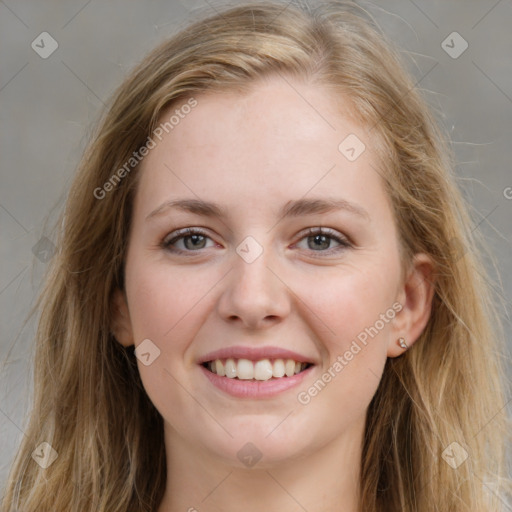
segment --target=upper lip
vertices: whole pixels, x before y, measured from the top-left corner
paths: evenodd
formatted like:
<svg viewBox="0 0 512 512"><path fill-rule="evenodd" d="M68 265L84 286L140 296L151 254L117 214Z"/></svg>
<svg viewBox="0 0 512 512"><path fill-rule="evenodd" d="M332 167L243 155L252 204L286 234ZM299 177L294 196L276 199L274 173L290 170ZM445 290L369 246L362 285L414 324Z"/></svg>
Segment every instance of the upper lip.
<svg viewBox="0 0 512 512"><path fill-rule="evenodd" d="M258 347L236 346L232 346L219 349L208 353L198 359L199 364L218 359L246 359L254 361L265 359L291 359L297 362L306 363L314 363L313 359L305 356L293 351L274 346Z"/></svg>

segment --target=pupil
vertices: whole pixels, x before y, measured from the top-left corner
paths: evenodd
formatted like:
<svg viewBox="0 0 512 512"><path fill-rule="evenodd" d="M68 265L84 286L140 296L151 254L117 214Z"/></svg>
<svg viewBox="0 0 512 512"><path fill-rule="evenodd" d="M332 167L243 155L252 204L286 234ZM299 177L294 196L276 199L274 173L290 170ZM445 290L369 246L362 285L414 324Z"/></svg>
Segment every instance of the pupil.
<svg viewBox="0 0 512 512"><path fill-rule="evenodd" d="M205 240L203 235L189 235L185 240L185 245L188 249L193 248L202 248ZM190 244L187 244L188 240L192 242L191 247ZM200 245L202 241L203 245Z"/></svg>
<svg viewBox="0 0 512 512"><path fill-rule="evenodd" d="M309 237L314 239L314 244L315 244L312 248L310 245L310 248L315 249L321 248L326 249L329 247L329 242L330 242L329 238L325 235L316 235L312 237Z"/></svg>

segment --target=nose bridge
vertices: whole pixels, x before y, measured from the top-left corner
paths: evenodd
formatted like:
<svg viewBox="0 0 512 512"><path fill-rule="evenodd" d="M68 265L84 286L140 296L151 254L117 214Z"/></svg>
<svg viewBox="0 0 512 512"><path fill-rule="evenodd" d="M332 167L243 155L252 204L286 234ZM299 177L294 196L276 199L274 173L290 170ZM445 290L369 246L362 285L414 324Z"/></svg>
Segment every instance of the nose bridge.
<svg viewBox="0 0 512 512"><path fill-rule="evenodd" d="M272 257L271 250L268 243L264 249L263 246L256 247L254 242L248 241L240 244L237 248L237 255L234 259L234 265L235 283L240 283L241 285L254 293L269 291L272 286L271 280L272 274L269 268Z"/></svg>
<svg viewBox="0 0 512 512"><path fill-rule="evenodd" d="M237 320L249 327L257 327L261 322L272 320L277 321L288 314L290 307L289 299L285 284L275 275L275 266L276 259L273 254L269 236L267 244L263 245L253 237L247 237L236 247L236 253L233 258L233 266L219 302L219 312L225 320Z"/></svg>

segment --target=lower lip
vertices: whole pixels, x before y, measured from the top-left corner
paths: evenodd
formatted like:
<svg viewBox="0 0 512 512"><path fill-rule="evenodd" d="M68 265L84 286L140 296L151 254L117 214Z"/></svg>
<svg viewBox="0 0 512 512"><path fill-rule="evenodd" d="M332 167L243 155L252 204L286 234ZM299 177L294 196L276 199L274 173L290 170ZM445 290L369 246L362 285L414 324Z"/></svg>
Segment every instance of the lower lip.
<svg viewBox="0 0 512 512"><path fill-rule="evenodd" d="M300 383L310 374L314 367L314 365L291 377L285 377L266 380L268 381L246 380L242 380L235 378L222 377L208 370L204 366L199 365L204 374L214 386L232 396L239 398L269 398L284 392L296 386Z"/></svg>

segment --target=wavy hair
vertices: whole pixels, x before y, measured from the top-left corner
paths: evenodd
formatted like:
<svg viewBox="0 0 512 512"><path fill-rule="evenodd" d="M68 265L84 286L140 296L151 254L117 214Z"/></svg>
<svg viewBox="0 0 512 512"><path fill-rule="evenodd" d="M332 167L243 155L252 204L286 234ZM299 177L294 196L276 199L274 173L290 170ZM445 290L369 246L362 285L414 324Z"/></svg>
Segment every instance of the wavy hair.
<svg viewBox="0 0 512 512"><path fill-rule="evenodd" d="M225 8L212 16L192 20L143 59L115 93L83 157L56 229L57 251L51 262L37 306L39 316L34 357L34 395L28 423L8 480L2 510L30 512L58 511L101 512L155 511L161 501L167 480L162 418L146 394L139 376L133 348L124 349L111 333L113 291L123 288L123 269L139 166L135 165L100 199L98 191L144 144L170 106L206 91L246 91L265 75L280 74L299 78L331 89L350 102L352 114L375 133L375 145L397 224L405 266L416 252L427 253L435 264L435 289L430 320L414 346L401 357L387 360L379 387L368 408L360 478L361 509L366 512L499 511L511 489L506 473L506 449L510 427L504 408L506 392L503 335L499 323L467 205L453 175L453 159L447 137L409 75L400 56L367 12L351 2L325 2L313 8L266 1ZM30 458L40 442L48 442L58 453L57 459L44 470ZM468 452L468 459L455 470L444 459L455 441Z"/></svg>

